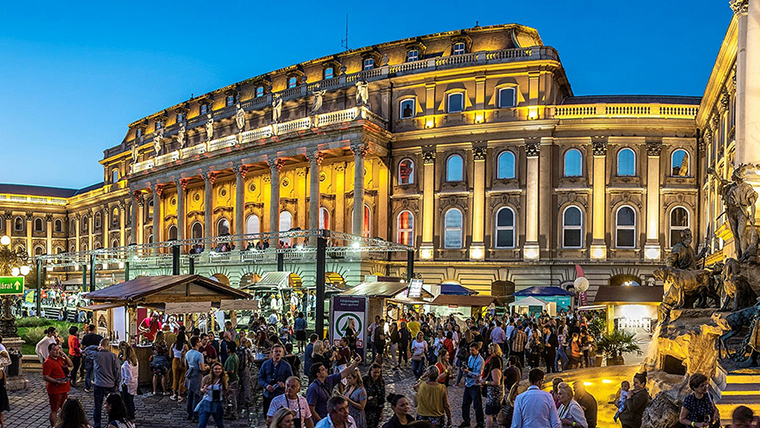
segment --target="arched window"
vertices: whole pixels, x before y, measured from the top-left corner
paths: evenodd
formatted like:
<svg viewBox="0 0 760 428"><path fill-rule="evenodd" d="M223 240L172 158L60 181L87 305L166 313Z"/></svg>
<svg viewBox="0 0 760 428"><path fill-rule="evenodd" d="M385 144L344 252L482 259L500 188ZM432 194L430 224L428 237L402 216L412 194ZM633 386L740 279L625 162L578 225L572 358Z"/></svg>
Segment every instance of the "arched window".
<svg viewBox="0 0 760 428"><path fill-rule="evenodd" d="M671 247L681 242L681 232L690 228L690 218L688 210L683 207L679 206L672 209L670 215L670 245Z"/></svg>
<svg viewBox="0 0 760 428"><path fill-rule="evenodd" d="M75 233L76 229L76 224L75 220L72 219L70 222L70 226L69 233Z"/></svg>
<svg viewBox="0 0 760 428"><path fill-rule="evenodd" d="M503 88L499 89L498 96L498 104L499 108L508 108L516 106L516 87L510 87L508 88Z"/></svg>
<svg viewBox="0 0 760 428"><path fill-rule="evenodd" d="M95 229L99 229L101 226L101 216L100 212L98 212L95 214L94 221L94 227Z"/></svg>
<svg viewBox="0 0 760 428"><path fill-rule="evenodd" d="M459 182L463 181L463 169L464 167L463 162L463 158L457 154L449 156L446 162L446 181L451 182Z"/></svg>
<svg viewBox="0 0 760 428"><path fill-rule="evenodd" d="M152 222L153 218L154 206L154 201L151 199L148 203L148 216L147 220Z"/></svg>
<svg viewBox="0 0 760 428"><path fill-rule="evenodd" d="M616 213L616 247L621 248L636 248L636 212L631 206L623 206L618 209Z"/></svg>
<svg viewBox="0 0 760 428"><path fill-rule="evenodd" d="M39 218L36 218L34 222L34 228L35 232L42 232L44 229L43 224L43 220Z"/></svg>
<svg viewBox="0 0 760 428"><path fill-rule="evenodd" d="M633 150L629 148L624 148L618 152L617 159L617 176L636 176L636 164L635 154Z"/></svg>
<svg viewBox="0 0 760 428"><path fill-rule="evenodd" d="M23 231L24 227L24 223L22 218L20 217L16 217L14 221L14 231Z"/></svg>
<svg viewBox="0 0 760 428"><path fill-rule="evenodd" d="M463 242L463 217L462 212L458 209L454 208L447 211L444 218L444 248L451 249L457 249L462 248Z"/></svg>
<svg viewBox="0 0 760 428"><path fill-rule="evenodd" d="M414 162L410 159L407 158L402 160L399 164L398 171L398 181L400 185L414 184Z"/></svg>
<svg viewBox="0 0 760 428"><path fill-rule="evenodd" d="M509 207L502 207L497 211L495 221L495 236L496 240L495 245L496 248L515 248L515 212Z"/></svg>
<svg viewBox="0 0 760 428"><path fill-rule="evenodd" d="M324 207L320 207L319 212L319 228L322 229L329 230L330 228L330 213L328 209Z"/></svg>
<svg viewBox="0 0 760 428"><path fill-rule="evenodd" d="M279 231L286 231L290 230L293 226L293 221L292 214L288 211L281 211L279 218ZM292 241L288 238L286 239L280 239L280 242L285 245L290 246Z"/></svg>
<svg viewBox="0 0 760 428"><path fill-rule="evenodd" d="M70 252L76 252L76 247L73 245L71 245L70 248Z"/></svg>
<svg viewBox="0 0 760 428"><path fill-rule="evenodd" d="M581 210L576 206L568 206L563 213L563 227L562 246L565 248L581 248L583 245L583 215Z"/></svg>
<svg viewBox="0 0 760 428"><path fill-rule="evenodd" d="M690 161L688 152L682 149L679 149L674 151L671 157L671 176L684 176L686 177L690 176L689 165Z"/></svg>
<svg viewBox="0 0 760 428"><path fill-rule="evenodd" d="M515 158L514 154L510 151L504 151L499 154L497 162L497 179L511 179L515 178Z"/></svg>
<svg viewBox="0 0 760 428"><path fill-rule="evenodd" d="M228 235L230 232L230 225L229 221L225 218L222 218L218 221L217 226L217 235L215 236L219 236Z"/></svg>
<svg viewBox="0 0 760 428"><path fill-rule="evenodd" d="M405 245L414 246L414 215L410 211L407 210L400 212L397 218L397 242Z"/></svg>
<svg viewBox="0 0 760 428"><path fill-rule="evenodd" d="M81 232L83 233L87 233L89 228L89 217L87 216L83 216L82 219Z"/></svg>
<svg viewBox="0 0 760 428"><path fill-rule="evenodd" d="M81 251L85 252L88 251L88 247L86 243L82 243L81 247Z"/></svg>
<svg viewBox="0 0 760 428"><path fill-rule="evenodd" d="M260 233L260 220L258 216L254 215L250 215L246 220L246 234L253 234Z"/></svg>
<svg viewBox="0 0 760 428"><path fill-rule="evenodd" d="M119 240L114 239L111 244L111 247L114 248L120 247L120 243Z"/></svg>
<svg viewBox="0 0 760 428"><path fill-rule="evenodd" d="M102 247L102 246L99 241L98 243L97 240L94 244L93 249L101 249Z"/></svg>
<svg viewBox="0 0 760 428"><path fill-rule="evenodd" d="M150 234L148 238L148 243L151 244L153 243L153 234Z"/></svg>
<svg viewBox="0 0 760 428"><path fill-rule="evenodd" d="M564 177L577 177L582 176L582 155L580 151L576 149L571 149L565 152L564 159Z"/></svg>
<svg viewBox="0 0 760 428"><path fill-rule="evenodd" d="M178 229L176 225L171 225L168 229L168 239L171 240L176 240L178 235Z"/></svg>
<svg viewBox="0 0 760 428"><path fill-rule="evenodd" d="M58 254L64 253L64 249L61 247L56 247L55 253Z"/></svg>
<svg viewBox="0 0 760 428"><path fill-rule="evenodd" d="M119 170L117 169L113 169L111 175L112 173L111 177L112 183L117 183L119 180Z"/></svg>
<svg viewBox="0 0 760 428"><path fill-rule="evenodd" d="M196 222L192 225L191 230L191 235L193 239L203 238L203 226L200 222Z"/></svg>
<svg viewBox="0 0 760 428"><path fill-rule="evenodd" d="M410 99L405 99L400 102L399 117L401 119L407 119L415 117L415 98Z"/></svg>
<svg viewBox="0 0 760 428"><path fill-rule="evenodd" d="M54 223L54 231L57 232L63 232L63 225L62 220L58 219L56 219Z"/></svg>
<svg viewBox="0 0 760 428"><path fill-rule="evenodd" d="M119 216L119 209L118 207L114 207L111 213L111 222L113 226L118 226L120 221Z"/></svg>
<svg viewBox="0 0 760 428"><path fill-rule="evenodd" d="M44 251L43 247L39 246L37 246L36 248L35 246L34 252L35 256L39 256L43 254Z"/></svg>

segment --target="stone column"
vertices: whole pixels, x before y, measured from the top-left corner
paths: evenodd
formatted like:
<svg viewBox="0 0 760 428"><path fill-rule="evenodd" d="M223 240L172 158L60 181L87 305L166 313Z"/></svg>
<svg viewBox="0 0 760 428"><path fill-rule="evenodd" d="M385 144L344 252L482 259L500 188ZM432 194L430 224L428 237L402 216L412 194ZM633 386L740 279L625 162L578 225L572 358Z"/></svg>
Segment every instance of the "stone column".
<svg viewBox="0 0 760 428"><path fill-rule="evenodd" d="M46 217L46 254L52 254L52 238L53 220L53 216L49 214Z"/></svg>
<svg viewBox="0 0 760 428"><path fill-rule="evenodd" d="M279 232L280 196L280 174L284 161L281 159L274 158L267 161L270 168L270 232L274 233ZM270 248L279 248L279 238L275 238L274 242L270 242Z"/></svg>
<svg viewBox="0 0 760 428"><path fill-rule="evenodd" d="M213 186L216 176L215 172L205 172L201 174L204 181L205 190L204 197L204 236L207 241L204 246L208 245L207 250L211 249L210 237L214 236L212 234L213 227L212 223L213 205Z"/></svg>
<svg viewBox="0 0 760 428"><path fill-rule="evenodd" d="M473 147L473 186L472 209L472 241L469 252L470 259L475 260L482 260L485 256L484 233L485 211L485 162L487 150L487 146L483 145L478 147Z"/></svg>
<svg viewBox="0 0 760 428"><path fill-rule="evenodd" d="M122 200L119 204L119 211L120 215L119 217L120 239L120 246L126 246L126 209L126 205Z"/></svg>
<svg viewBox="0 0 760 428"><path fill-rule="evenodd" d="M423 150L422 157L423 162L422 189L423 194L422 199L422 242L420 246L419 254L421 259L432 259L434 255L434 242L433 242L435 226L435 163L435 148L431 147Z"/></svg>
<svg viewBox="0 0 760 428"><path fill-rule="evenodd" d="M662 147L662 142L653 140L646 143L647 155L647 189L646 212L646 242L644 248L644 255L646 259L653 260L660 260L662 249L659 241L660 221L660 155Z"/></svg>
<svg viewBox="0 0 760 428"><path fill-rule="evenodd" d="M94 212L91 210L88 214L88 250L91 251L95 248L93 246L94 232Z"/></svg>
<svg viewBox="0 0 760 428"><path fill-rule="evenodd" d="M317 150L312 153L308 156L310 164L309 171L309 178L310 182L309 189L309 224L308 228L314 230L319 228L320 193L320 184L319 179L320 171L320 167L325 155ZM312 245L316 245L316 239L313 239Z"/></svg>
<svg viewBox="0 0 760 428"><path fill-rule="evenodd" d="M80 232L81 224L80 226L81 219L81 215L79 214L75 214L74 219L75 217L75 252L79 252L81 250L80 243Z"/></svg>
<svg viewBox="0 0 760 428"><path fill-rule="evenodd" d="M236 178L234 225L234 233L237 235L241 235L245 233L244 226L245 196L245 179L247 171L247 167L243 165L236 165L232 167ZM235 239L236 248L239 250L244 250L244 242L242 238Z"/></svg>
<svg viewBox="0 0 760 428"><path fill-rule="evenodd" d="M145 210L145 200L144 195L140 194L137 199L137 210L138 208L137 217L137 224L132 227L137 227L136 235L137 239L136 244L143 244L145 240L144 233L145 216L144 212Z"/></svg>
<svg viewBox="0 0 760 428"><path fill-rule="evenodd" d="M342 232L347 232L345 225L345 176L346 162L337 162L333 164L333 170L335 174L335 192L336 196L335 201L334 230Z"/></svg>
<svg viewBox="0 0 760 428"><path fill-rule="evenodd" d="M538 237L538 231L539 175L539 170L540 138L537 137L525 138L527 162L526 192L525 243L523 249L523 258L526 260L538 260L540 256Z"/></svg>
<svg viewBox="0 0 760 428"><path fill-rule="evenodd" d="M377 219L377 235L382 239L390 241L395 241L395 237L389 239L389 235L390 231L389 224L393 224L393 216L388 212L389 194L391 183L389 175L388 160L377 162L377 169L378 197L378 203L376 219ZM413 241L417 245L417 238Z"/></svg>
<svg viewBox="0 0 760 428"><path fill-rule="evenodd" d="M153 243L156 244L163 241L163 222L162 201L161 196L163 192L163 185L156 185L154 189L153 204L154 208L153 219ZM153 253L161 252L161 248L155 247L153 249Z"/></svg>
<svg viewBox="0 0 760 428"><path fill-rule="evenodd" d="M130 204L131 202L131 222L130 229L131 243L138 244L138 232L139 228L138 223L138 215L139 207L138 203L140 196L140 191L132 190L131 195Z"/></svg>
<svg viewBox="0 0 760 428"><path fill-rule="evenodd" d="M186 188L188 181L187 179L178 178L174 180L176 188L177 194L177 239L181 241L185 239L185 208Z"/></svg>
<svg viewBox="0 0 760 428"><path fill-rule="evenodd" d="M4 216L5 220L5 231L4 235L6 235L10 237L12 234L12 220L13 216L11 211L7 211Z"/></svg>
<svg viewBox="0 0 760 428"><path fill-rule="evenodd" d="M368 147L366 143L362 142L351 144L351 150L354 154L354 180L353 205L352 234L356 235L363 236L364 204L364 164L365 157L368 151Z"/></svg>
<svg viewBox="0 0 760 428"><path fill-rule="evenodd" d="M607 245L605 240L606 232L605 224L607 212L606 208L606 194L605 190L607 175L606 163L607 145L607 137L592 137L593 157L593 172L591 176L593 192L592 197L592 239L589 258L596 260L605 260L607 253Z"/></svg>
<svg viewBox="0 0 760 428"><path fill-rule="evenodd" d="M33 256L32 241L33 214L34 213L28 212L26 214L26 230L27 234L26 241L26 249L29 256Z"/></svg>

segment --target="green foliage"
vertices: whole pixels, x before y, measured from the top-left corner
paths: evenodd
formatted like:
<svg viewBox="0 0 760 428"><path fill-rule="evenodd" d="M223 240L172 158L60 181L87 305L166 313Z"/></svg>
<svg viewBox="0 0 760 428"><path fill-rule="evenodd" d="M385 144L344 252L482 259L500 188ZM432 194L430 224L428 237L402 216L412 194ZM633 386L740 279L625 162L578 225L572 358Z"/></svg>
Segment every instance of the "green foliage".
<svg viewBox="0 0 760 428"><path fill-rule="evenodd" d="M35 317L26 317L22 318L16 318L16 327L37 327L48 326L53 325L53 320L43 318Z"/></svg>
<svg viewBox="0 0 760 428"><path fill-rule="evenodd" d="M20 337L28 344L32 344L36 345L45 335L46 327L32 327L25 329L27 331L23 332L19 331Z"/></svg>
<svg viewBox="0 0 760 428"><path fill-rule="evenodd" d="M602 352L609 358L621 357L624 353L637 352L637 356L642 354L640 347L634 342L634 335L620 330L615 330L610 334L603 335L598 341L597 346L598 352Z"/></svg>
<svg viewBox="0 0 760 428"><path fill-rule="evenodd" d="M588 323L588 329L591 334L598 340L602 337L606 328L606 323L605 318L601 317L597 317Z"/></svg>

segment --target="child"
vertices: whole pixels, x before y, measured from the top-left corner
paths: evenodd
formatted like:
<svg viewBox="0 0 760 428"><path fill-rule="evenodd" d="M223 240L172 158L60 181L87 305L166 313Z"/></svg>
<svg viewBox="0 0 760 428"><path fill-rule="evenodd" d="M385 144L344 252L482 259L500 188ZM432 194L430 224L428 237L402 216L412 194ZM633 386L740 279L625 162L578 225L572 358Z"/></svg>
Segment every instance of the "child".
<svg viewBox="0 0 760 428"><path fill-rule="evenodd" d="M622 381L620 388L617 394L616 393L617 397L615 401L615 404L618 409L613 418L615 422L617 422L619 415L623 410L625 402L629 396L630 383L627 381Z"/></svg>

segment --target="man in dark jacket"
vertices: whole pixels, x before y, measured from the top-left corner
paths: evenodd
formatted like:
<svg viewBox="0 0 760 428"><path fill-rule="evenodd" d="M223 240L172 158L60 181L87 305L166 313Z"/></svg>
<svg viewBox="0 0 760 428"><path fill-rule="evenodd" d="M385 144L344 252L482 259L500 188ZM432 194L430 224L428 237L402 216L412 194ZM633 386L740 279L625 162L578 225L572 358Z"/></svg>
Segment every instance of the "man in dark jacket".
<svg viewBox="0 0 760 428"><path fill-rule="evenodd" d="M585 390L585 386L582 381L575 381L573 385L574 387L574 398L580 405L583 408L586 420L587 420L588 428L596 428L597 424L597 416L598 408L596 399L589 393Z"/></svg>
<svg viewBox="0 0 760 428"><path fill-rule="evenodd" d="M103 337L96 333L96 326L93 324L89 324L87 328L88 332L82 337L81 344L82 349L86 349L91 346L98 347ZM93 363L91 358L85 352L84 359L83 369L85 373L84 377L85 381L85 392L92 392L92 381Z"/></svg>
<svg viewBox="0 0 760 428"><path fill-rule="evenodd" d="M284 351L281 345L276 344L272 347L271 354L271 358L263 363L258 374L258 382L263 390L263 413L265 417L274 396L285 394L285 383L288 378L293 375L292 369L288 362L283 360Z"/></svg>
<svg viewBox="0 0 760 428"><path fill-rule="evenodd" d="M554 372L554 363L556 356L556 351L559 344L557 335L552 330L548 325L543 327L544 340L545 339L544 355L547 371L548 374Z"/></svg>

